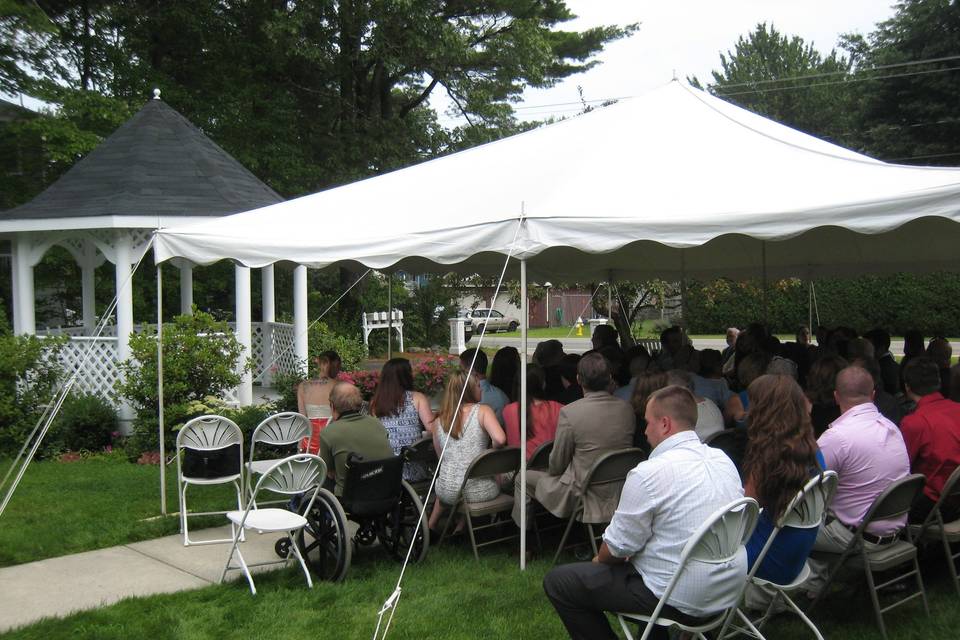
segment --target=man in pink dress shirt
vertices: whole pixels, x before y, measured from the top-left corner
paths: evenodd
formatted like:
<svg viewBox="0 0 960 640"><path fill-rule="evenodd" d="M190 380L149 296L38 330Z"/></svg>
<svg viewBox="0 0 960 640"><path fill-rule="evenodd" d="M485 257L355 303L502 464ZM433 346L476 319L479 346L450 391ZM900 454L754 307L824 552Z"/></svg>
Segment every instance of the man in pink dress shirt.
<svg viewBox="0 0 960 640"><path fill-rule="evenodd" d="M844 369L837 375L835 395L841 414L819 438L818 443L825 460L827 469L837 471L839 478L838 490L830 506L826 523L819 531L814 550L841 554L853 537L853 531L859 526L876 497L893 482L909 474L909 459L904 440L898 428L881 414L874 403L874 380L864 368L852 366ZM894 541L906 522L906 515L893 520L873 522L865 531L864 538L868 553ZM807 590L818 591L825 581L829 562L811 558L809 562L813 574Z"/></svg>

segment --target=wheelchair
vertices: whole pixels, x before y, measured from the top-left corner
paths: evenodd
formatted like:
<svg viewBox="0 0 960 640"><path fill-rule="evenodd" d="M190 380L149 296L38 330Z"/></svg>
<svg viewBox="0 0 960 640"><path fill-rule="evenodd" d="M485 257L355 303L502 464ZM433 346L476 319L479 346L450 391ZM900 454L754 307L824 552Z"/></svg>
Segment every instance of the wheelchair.
<svg viewBox="0 0 960 640"><path fill-rule="evenodd" d="M404 459L399 457L367 461L353 453L348 458L343 493L339 498L329 491L321 488L310 511L304 514L307 524L297 537L296 543L316 574L322 579L335 582L343 580L349 569L355 548L372 546L377 541L395 559L403 561L412 542L411 562L421 561L426 555L429 545L429 531L425 516L421 521L422 502L416 490L402 479Z"/></svg>

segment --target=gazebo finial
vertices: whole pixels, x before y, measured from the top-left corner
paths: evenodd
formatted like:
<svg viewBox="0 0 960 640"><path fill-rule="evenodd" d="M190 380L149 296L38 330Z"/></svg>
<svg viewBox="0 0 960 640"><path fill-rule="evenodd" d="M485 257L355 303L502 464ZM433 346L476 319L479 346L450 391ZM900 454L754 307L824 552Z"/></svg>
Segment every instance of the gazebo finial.
<svg viewBox="0 0 960 640"><path fill-rule="evenodd" d="M153 99L155 100L159 100L160 98L161 92L159 88L154 88L153 91Z"/></svg>

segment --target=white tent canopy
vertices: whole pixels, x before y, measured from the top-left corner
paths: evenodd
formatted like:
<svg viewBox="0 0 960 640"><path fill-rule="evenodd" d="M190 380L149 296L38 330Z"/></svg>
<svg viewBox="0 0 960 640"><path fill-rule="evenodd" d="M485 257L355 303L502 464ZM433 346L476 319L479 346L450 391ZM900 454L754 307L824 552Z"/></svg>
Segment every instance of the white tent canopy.
<svg viewBox="0 0 960 640"><path fill-rule="evenodd" d="M388 174L232 216L160 231L155 242L158 260L181 257L203 265L228 257L255 268L283 259L312 267L356 263L375 268L435 269L439 265L469 271L498 270L513 242L521 212L526 220L518 238L516 255L527 260L531 277L606 278L612 269L618 277L758 274L764 257L770 274L811 275L849 271L947 267L955 260L960 225L960 170L886 164L798 132L675 81L648 93L565 121ZM923 238L922 252L908 235Z"/></svg>
<svg viewBox="0 0 960 640"><path fill-rule="evenodd" d="M525 300L527 278L603 279L761 273L808 276L831 272L954 266L960 226L960 170L899 166L882 163L772 122L675 81L659 89L582 116L371 179L210 222L157 232L155 248L158 261L181 256L201 265L229 257L253 268L285 260L316 268L338 264L428 270L500 271L507 253L520 259L521 300ZM521 352L526 353L526 304L522 304ZM525 457L521 454L520 501L525 500ZM521 412L521 448L525 446L526 414ZM521 526L521 568L525 562L525 528ZM526 358L521 358L521 380L525 376ZM526 388L521 385L521 403L526 404Z"/></svg>

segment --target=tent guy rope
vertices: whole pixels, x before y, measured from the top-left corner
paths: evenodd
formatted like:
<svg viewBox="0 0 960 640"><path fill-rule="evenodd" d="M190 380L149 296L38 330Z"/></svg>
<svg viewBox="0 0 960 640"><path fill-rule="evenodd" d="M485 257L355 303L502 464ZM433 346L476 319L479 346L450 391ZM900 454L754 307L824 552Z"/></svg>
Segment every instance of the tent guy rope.
<svg viewBox="0 0 960 640"><path fill-rule="evenodd" d="M373 640L385 640L393 619L402 591L402 582L411 557L416 540L416 534L411 539L395 588L391 594L384 602L378 613L378 620L373 636ZM435 470L426 494L422 509L419 514L415 531L420 529L426 514L426 509L434 490L442 461L451 438L447 438L440 452ZM495 301L502 286L509 263L514 253L519 234L525 218L521 215L509 250L504 261L493 296ZM473 373L478 354L481 348L492 311L492 307L488 309L486 321L481 332L468 369L466 373L468 377ZM453 415L458 416L460 412L467 387L464 383ZM384 627L383 623L383 617L388 610L390 614ZM526 354L522 353L521 362L525 362ZM521 442L525 441L525 435L521 435ZM523 420L526 412L520 412ZM523 300L524 311L527 305ZM448 517L455 517L455 512ZM520 389L525 391L524 386ZM381 635L381 626L383 630Z"/></svg>
<svg viewBox="0 0 960 640"><path fill-rule="evenodd" d="M73 373L64 384L59 387L49 402L0 483L0 490L6 485L14 471L20 465L0 505L0 516L2 516L54 420L92 353L95 340L92 340ZM128 286L132 286L132 279L151 247L149 242L127 277L121 284L97 325L93 338L100 338L107 323L117 306L120 293ZM29 446L29 451L24 458L24 453Z"/></svg>

